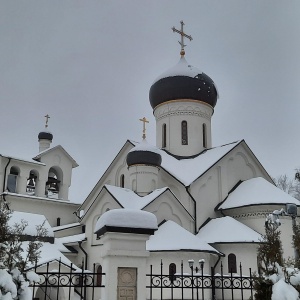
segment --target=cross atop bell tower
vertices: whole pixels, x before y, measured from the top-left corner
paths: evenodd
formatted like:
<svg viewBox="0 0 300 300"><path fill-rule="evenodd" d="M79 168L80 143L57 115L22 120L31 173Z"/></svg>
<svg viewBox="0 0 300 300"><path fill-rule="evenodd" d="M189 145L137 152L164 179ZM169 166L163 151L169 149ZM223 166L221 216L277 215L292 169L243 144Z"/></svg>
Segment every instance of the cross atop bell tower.
<svg viewBox="0 0 300 300"><path fill-rule="evenodd" d="M186 38L190 40L191 41L193 40L191 36L186 34L183 30L183 26L185 25L183 21L179 22L181 23L181 30L176 29L173 25L172 29L174 33L175 32L181 35L181 41L178 41L181 46L181 48L180 55L183 56L185 55L185 51L184 48L186 45L184 43L184 38Z"/></svg>

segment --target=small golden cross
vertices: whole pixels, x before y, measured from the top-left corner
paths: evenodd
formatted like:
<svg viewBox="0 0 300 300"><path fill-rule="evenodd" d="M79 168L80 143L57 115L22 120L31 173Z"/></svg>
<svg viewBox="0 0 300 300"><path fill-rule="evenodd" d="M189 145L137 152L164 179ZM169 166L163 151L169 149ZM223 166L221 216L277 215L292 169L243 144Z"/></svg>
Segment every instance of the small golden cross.
<svg viewBox="0 0 300 300"><path fill-rule="evenodd" d="M191 36L184 33L183 28L184 24L185 25L183 21L179 22L181 23L181 30L177 30L174 26L172 28L173 32L179 33L181 36L181 41L178 41L181 46L181 53L180 51L181 56L184 56L185 55L185 51L184 48L186 45L184 43L184 37L188 38L191 42L193 40Z"/></svg>
<svg viewBox="0 0 300 300"><path fill-rule="evenodd" d="M47 114L45 117L46 119L45 128L49 127L48 126L48 121L50 118L51 117Z"/></svg>
<svg viewBox="0 0 300 300"><path fill-rule="evenodd" d="M144 141L146 138L146 123L150 123L149 122L146 118L146 117L141 118L143 119L138 119L143 122L143 134L142 137Z"/></svg>

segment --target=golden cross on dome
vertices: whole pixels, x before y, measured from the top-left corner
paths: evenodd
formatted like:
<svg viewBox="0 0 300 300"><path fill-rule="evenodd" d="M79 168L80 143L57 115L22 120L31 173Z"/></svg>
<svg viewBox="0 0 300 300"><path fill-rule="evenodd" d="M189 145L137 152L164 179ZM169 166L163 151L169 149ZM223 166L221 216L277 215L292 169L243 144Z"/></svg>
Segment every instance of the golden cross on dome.
<svg viewBox="0 0 300 300"><path fill-rule="evenodd" d="M146 123L150 123L149 122L146 118L146 117L141 118L143 119L138 119L143 122L143 134L142 137L144 141L146 138Z"/></svg>
<svg viewBox="0 0 300 300"><path fill-rule="evenodd" d="M45 128L49 127L48 126L48 122L50 118L51 117L47 114L45 117L46 119Z"/></svg>
<svg viewBox="0 0 300 300"><path fill-rule="evenodd" d="M191 42L193 40L191 36L186 34L183 30L183 26L185 25L183 21L179 22L181 23L181 30L177 30L173 25L172 29L174 33L175 32L181 35L181 41L178 41L181 46L181 50L180 52L181 56L184 56L185 55L185 51L184 48L186 45L184 43L184 38L188 38Z"/></svg>

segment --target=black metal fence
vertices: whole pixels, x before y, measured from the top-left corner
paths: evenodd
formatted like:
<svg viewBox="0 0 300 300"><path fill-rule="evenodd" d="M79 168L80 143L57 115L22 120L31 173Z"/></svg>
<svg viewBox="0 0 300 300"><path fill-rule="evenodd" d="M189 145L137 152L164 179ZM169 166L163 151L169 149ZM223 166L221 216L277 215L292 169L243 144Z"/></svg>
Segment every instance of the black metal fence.
<svg viewBox="0 0 300 300"><path fill-rule="evenodd" d="M182 300L196 300L213 299L224 300L253 299L253 284L254 278L251 272L251 267L249 270L249 276L243 275L242 266L239 267L239 274L234 273L224 274L222 263L220 269L220 273L215 273L214 267L210 269L210 274L204 273L203 263L199 270L192 267L188 267L189 272L184 272L184 266L182 261L181 266L181 271L174 274L172 272L172 268L169 267L169 274L163 274L163 264L161 261L160 272L157 273L153 273L153 266L150 267L150 274L147 274L150 284L146 286L148 290L148 296L150 300L158 299L163 300L171 300L175 299Z"/></svg>
<svg viewBox="0 0 300 300"><path fill-rule="evenodd" d="M33 296L32 300L56 300L65 299L72 300L76 299L85 300L89 300L100 299L101 288L104 288L103 281L105 273L99 272L99 268L94 263L93 267L93 271L84 270L84 266L79 270L72 265L69 266L59 261L55 269L53 269L53 263L48 263L44 266L39 266L39 269L35 268L34 271L40 278L40 283L35 283L31 285Z"/></svg>

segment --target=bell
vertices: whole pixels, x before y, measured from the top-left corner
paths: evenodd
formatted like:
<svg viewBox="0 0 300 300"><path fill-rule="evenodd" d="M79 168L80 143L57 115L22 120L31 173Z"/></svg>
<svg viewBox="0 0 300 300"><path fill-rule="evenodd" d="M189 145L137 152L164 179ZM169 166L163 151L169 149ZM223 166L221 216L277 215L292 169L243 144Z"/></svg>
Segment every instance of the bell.
<svg viewBox="0 0 300 300"><path fill-rule="evenodd" d="M28 184L29 187L34 187L35 186L33 178L30 178Z"/></svg>

